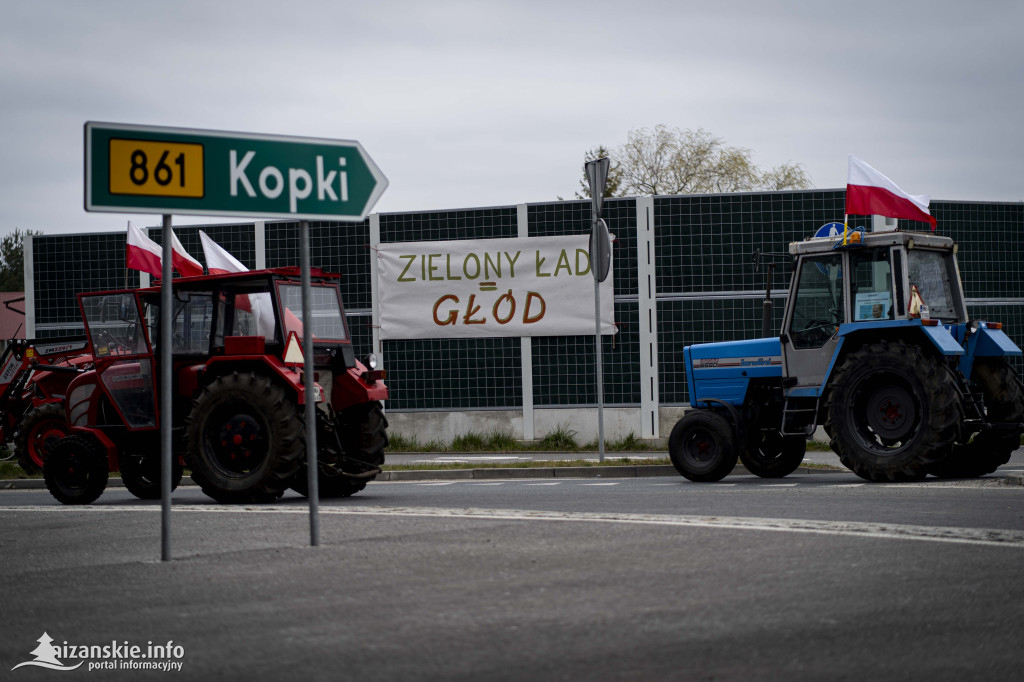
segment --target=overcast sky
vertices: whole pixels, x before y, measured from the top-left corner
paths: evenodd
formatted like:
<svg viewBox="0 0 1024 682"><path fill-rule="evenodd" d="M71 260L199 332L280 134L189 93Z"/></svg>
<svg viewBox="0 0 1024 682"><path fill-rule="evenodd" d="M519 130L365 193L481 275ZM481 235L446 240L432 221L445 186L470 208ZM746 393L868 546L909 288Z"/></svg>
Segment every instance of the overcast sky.
<svg viewBox="0 0 1024 682"><path fill-rule="evenodd" d="M51 233L124 229L126 218L144 226L159 225L159 217L85 212L83 206L83 124L88 120L359 140L391 182L375 212L478 207L572 198L579 185L584 152L595 145L618 146L632 129L656 126L706 129L730 145L750 148L758 166L801 162L817 188L845 187L848 153L864 159L909 192L939 199L1021 201L1024 157L1024 6L1023 2L763 0L685 2L652 0L592 1L280 0L150 2L141 0L1 0L0 25L0 234L18 227ZM199 217L180 217L175 224L207 222Z"/></svg>

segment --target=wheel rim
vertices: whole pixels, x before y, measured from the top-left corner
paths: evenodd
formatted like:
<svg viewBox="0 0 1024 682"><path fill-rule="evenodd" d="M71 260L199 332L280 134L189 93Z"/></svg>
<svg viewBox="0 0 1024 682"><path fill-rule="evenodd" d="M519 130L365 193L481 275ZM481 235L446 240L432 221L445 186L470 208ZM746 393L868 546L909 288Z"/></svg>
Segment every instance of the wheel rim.
<svg viewBox="0 0 1024 682"><path fill-rule="evenodd" d="M682 444L682 454L687 463L696 469L705 469L714 465L718 449L716 441L711 432L705 429L694 429L685 439Z"/></svg>
<svg viewBox="0 0 1024 682"><path fill-rule="evenodd" d="M760 439L757 445L751 449L750 455L755 459L762 462L769 463L774 461L780 458L783 452L783 446L784 442L783 437L777 430L766 430L758 433Z"/></svg>
<svg viewBox="0 0 1024 682"><path fill-rule="evenodd" d="M83 490L87 486L90 476L90 468L86 459L80 452L72 452L66 454L62 463L60 474L57 479L61 487L65 490L75 492Z"/></svg>
<svg viewBox="0 0 1024 682"><path fill-rule="evenodd" d="M262 422L250 413L245 412L221 410L211 421L206 440L207 450L214 465L224 473L230 476L242 476L259 468L266 461L268 452L267 439L267 430Z"/></svg>
<svg viewBox="0 0 1024 682"><path fill-rule="evenodd" d="M920 408L911 391L894 376L887 375L872 381L866 381L857 390L849 408L848 417L849 423L857 425L854 431L862 446L876 454L887 455L897 454L907 447L920 428Z"/></svg>
<svg viewBox="0 0 1024 682"><path fill-rule="evenodd" d="M29 456L34 463L42 468L45 456L57 442L68 435L67 430L63 421L54 420L38 423L30 434L27 446Z"/></svg>

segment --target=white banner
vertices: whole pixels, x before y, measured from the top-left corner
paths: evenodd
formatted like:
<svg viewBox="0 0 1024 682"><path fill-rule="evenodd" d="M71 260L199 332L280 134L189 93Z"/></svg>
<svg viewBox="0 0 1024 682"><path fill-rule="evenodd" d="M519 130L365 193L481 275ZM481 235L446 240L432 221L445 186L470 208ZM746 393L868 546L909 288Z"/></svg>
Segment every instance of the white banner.
<svg viewBox="0 0 1024 682"><path fill-rule="evenodd" d="M590 271L587 235L530 238L387 243L377 246L381 339L446 338L468 338L518 336L594 335L595 331L594 279ZM601 284L601 335L615 335L612 275Z"/></svg>

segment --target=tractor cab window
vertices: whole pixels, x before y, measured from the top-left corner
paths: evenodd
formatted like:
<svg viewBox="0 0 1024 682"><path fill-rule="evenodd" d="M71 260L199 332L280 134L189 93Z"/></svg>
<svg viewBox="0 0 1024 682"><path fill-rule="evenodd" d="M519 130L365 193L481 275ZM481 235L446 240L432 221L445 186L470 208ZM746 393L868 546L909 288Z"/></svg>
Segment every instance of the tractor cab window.
<svg viewBox="0 0 1024 682"><path fill-rule="evenodd" d="M824 345L835 332L843 317L843 307L842 258L841 254L830 254L822 257L805 258L802 263L795 292L795 298L790 326L790 336L795 348L818 348Z"/></svg>
<svg viewBox="0 0 1024 682"><path fill-rule="evenodd" d="M890 253L890 249L868 249L850 252L851 275L852 321L866 321L886 319L894 319L893 292L893 280Z"/></svg>
<svg viewBox="0 0 1024 682"><path fill-rule="evenodd" d="M148 350L141 326L139 313L135 298L130 294L106 294L82 297L82 307L95 356L100 357L145 354Z"/></svg>
<svg viewBox="0 0 1024 682"><path fill-rule="evenodd" d="M225 336L263 336L268 344L280 341L277 331L272 298L263 287L257 288L249 287L227 287L217 295L217 326L213 345L223 346Z"/></svg>
<svg viewBox="0 0 1024 682"><path fill-rule="evenodd" d="M209 351L213 306L212 292L176 291L172 324L172 352L177 355L198 354L206 355ZM159 345L160 303L160 294L153 294L144 299L144 317L151 342L155 353Z"/></svg>
<svg viewBox="0 0 1024 682"><path fill-rule="evenodd" d="M343 341L348 339L338 287L331 285L312 285L311 290L311 299L310 304L314 338L321 340ZM284 317L285 333L287 335L294 331L301 340L303 336L302 293L300 284L280 283L279 290Z"/></svg>
<svg viewBox="0 0 1024 682"><path fill-rule="evenodd" d="M959 290L953 263L953 254L919 249L910 249L907 253L910 286L916 288L922 304L928 307L930 317L945 320L960 320L960 315L957 303L958 297L955 293Z"/></svg>

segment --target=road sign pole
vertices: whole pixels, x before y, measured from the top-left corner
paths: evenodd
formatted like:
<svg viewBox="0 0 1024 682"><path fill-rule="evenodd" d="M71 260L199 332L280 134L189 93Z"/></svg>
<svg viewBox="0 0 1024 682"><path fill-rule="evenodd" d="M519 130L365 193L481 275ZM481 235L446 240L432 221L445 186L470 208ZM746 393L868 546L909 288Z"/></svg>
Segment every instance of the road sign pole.
<svg viewBox="0 0 1024 682"><path fill-rule="evenodd" d="M313 319L311 309L311 279L309 222L303 219L300 223L300 250L302 302L305 414L307 477L311 547L320 545L318 474L318 449L316 437L316 406L314 390L315 374L313 336Z"/></svg>
<svg viewBox="0 0 1024 682"><path fill-rule="evenodd" d="M591 192L592 206L592 226L589 245L589 253L591 269L595 284L595 348L597 407L598 411L598 439L599 461L603 463L605 458L604 427L604 385L601 328L600 284L608 277L611 262L610 243L607 226L601 218L602 205L611 161L606 157L586 162L585 171Z"/></svg>
<svg viewBox="0 0 1024 682"><path fill-rule="evenodd" d="M596 278L594 283L595 291L595 351L597 374L598 438L599 462L603 463L605 456L604 427L603 413L604 405L604 383L603 370L601 322L600 283Z"/></svg>
<svg viewBox="0 0 1024 682"><path fill-rule="evenodd" d="M171 491L173 460L172 426L173 422L172 407L173 394L172 379L172 366L173 282L172 263L173 257L172 216L164 213L162 228L162 271L159 342L160 374L160 408L158 412L160 420L161 446L161 553L162 561L171 561L170 517L171 511Z"/></svg>

